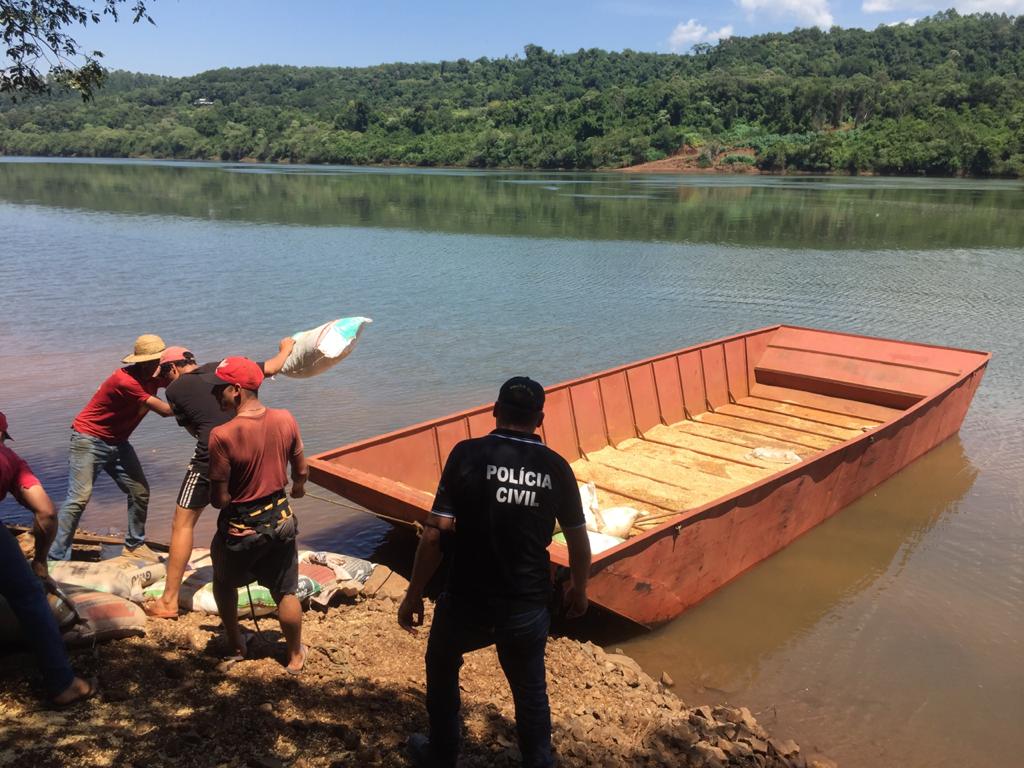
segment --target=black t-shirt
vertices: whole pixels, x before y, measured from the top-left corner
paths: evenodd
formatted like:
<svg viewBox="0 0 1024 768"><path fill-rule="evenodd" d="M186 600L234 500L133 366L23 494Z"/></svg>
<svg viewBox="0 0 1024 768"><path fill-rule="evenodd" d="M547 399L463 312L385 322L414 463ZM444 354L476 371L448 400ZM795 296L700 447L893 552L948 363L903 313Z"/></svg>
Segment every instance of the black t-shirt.
<svg viewBox="0 0 1024 768"><path fill-rule="evenodd" d="M564 530L586 524L577 483L569 464L535 435L497 429L485 437L462 441L453 448L444 468L432 510L435 514L455 518L454 551L447 587L452 594L477 598L487 602L521 605L545 604L550 596L550 569L547 548L550 544L556 519Z"/></svg>
<svg viewBox="0 0 1024 768"><path fill-rule="evenodd" d="M203 467L208 466L209 460L208 445L209 435L213 428L229 421L234 414L221 410L219 401L213 394L211 385L202 379L201 374L214 372L220 361L202 365L192 371L181 375L166 388L165 395L178 424L186 429L197 441L193 461ZM264 362L259 362L259 368L264 371Z"/></svg>

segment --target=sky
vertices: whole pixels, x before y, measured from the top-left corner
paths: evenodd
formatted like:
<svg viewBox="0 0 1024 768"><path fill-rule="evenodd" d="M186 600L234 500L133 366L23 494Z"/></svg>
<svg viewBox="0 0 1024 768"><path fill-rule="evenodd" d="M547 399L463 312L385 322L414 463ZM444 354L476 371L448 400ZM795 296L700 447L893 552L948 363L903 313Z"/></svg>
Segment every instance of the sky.
<svg viewBox="0 0 1024 768"><path fill-rule="evenodd" d="M133 26L127 12L117 24L107 21L74 32L86 49L104 51L103 63L107 68L179 76L216 68L269 64L329 66L365 66L383 63L451 60L519 55L529 42L560 53L586 48L686 53L697 43L714 43L722 38L816 26L826 29L832 25L872 29L882 24L912 21L953 6L962 13L995 12L1024 15L1024 0L699 0L693 3L662 0L520 0L508 3L501 0L377 0L373 2L334 0L148 0L155 27L144 22Z"/></svg>

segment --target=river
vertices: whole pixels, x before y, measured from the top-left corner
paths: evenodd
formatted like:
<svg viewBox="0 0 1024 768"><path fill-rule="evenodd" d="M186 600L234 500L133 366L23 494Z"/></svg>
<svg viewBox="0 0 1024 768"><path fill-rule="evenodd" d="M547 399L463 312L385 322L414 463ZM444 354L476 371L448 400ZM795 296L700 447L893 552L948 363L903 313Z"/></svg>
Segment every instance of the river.
<svg viewBox="0 0 1024 768"><path fill-rule="evenodd" d="M550 383L706 340L779 322L991 351L995 355L959 435L658 632L640 633L598 614L582 630L633 655L655 678L667 670L686 702L748 705L769 730L853 768L1003 766L1022 761L1024 698L1024 402L1020 385L1024 364L1024 184L1006 181L518 173L213 164L0 159L0 286L0 402L16 442L56 501L64 497L69 423L140 333L157 333L208 362L230 354L270 357L279 338L343 315L375 318L352 357L318 379L268 381L263 399L296 413L308 450L317 451L491 400L500 381L520 372ZM297 503L304 544L375 557L408 557L409 540L366 515L309 497ZM166 541L177 488L191 450L190 438L171 421L149 416L132 437L153 486L148 535ZM125 527L123 496L103 477L82 523L93 531ZM19 508L6 500L2 516L24 521ZM201 519L200 540L210 534L214 515Z"/></svg>

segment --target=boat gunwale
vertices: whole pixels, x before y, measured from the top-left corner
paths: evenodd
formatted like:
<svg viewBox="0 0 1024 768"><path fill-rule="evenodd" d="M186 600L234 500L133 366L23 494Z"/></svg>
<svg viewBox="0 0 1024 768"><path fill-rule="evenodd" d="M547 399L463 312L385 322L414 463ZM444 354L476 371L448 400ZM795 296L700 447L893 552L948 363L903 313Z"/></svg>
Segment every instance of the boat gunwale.
<svg viewBox="0 0 1024 768"><path fill-rule="evenodd" d="M974 366L959 375L940 390L924 397L871 429L827 448L800 463L783 467L774 473L692 509L681 511L659 525L627 539L615 546L593 555L591 569L593 573L630 555L632 551L673 529L677 532L701 520L722 515L741 497L756 492L774 490L774 486L802 474L804 470L851 446L870 441L895 429L911 415L958 387L988 365L993 354L976 350L783 324L754 329L628 363L549 386L544 389L548 394L687 353L713 347L752 336L785 328L845 337L900 344L909 347L937 349L979 356L981 360ZM313 466L326 473L364 486L371 490L398 498L388 491L386 486L405 486L398 481L379 475L375 475L332 461L347 454L458 421L491 409L494 404L485 404L452 414L422 422L316 454L308 459ZM568 552L565 546L553 541L549 548L549 556L556 565L568 565ZM376 481L371 485L366 484L369 477ZM429 491L411 489L429 495Z"/></svg>
<svg viewBox="0 0 1024 768"><path fill-rule="evenodd" d="M493 408L493 402L454 413L420 422L379 435L316 454L309 458L316 461L329 462L333 459L354 451L384 443L398 437L412 434L467 418ZM681 354L715 346L719 344L786 327L797 327L793 326L774 325L752 330L635 361L573 379L557 383L544 388L546 395L574 386L644 365L655 363Z"/></svg>

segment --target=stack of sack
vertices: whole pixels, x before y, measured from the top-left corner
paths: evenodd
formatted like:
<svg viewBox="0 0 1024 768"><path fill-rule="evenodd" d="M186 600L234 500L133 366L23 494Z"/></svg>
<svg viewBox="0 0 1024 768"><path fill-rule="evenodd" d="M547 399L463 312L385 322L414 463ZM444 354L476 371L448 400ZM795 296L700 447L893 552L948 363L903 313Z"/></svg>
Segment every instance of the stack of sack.
<svg viewBox="0 0 1024 768"><path fill-rule="evenodd" d="M95 562L66 561L48 563L50 575L58 587L55 594L48 594L47 598L67 645L87 645L98 641L145 634L146 616L138 604L143 598L145 587L165 577L165 564L144 561L125 554L105 561ZM20 625L7 603L0 597L0 645L19 645L22 638Z"/></svg>
<svg viewBox="0 0 1024 768"><path fill-rule="evenodd" d="M620 544L629 537L630 531L637 519L643 516L642 512L634 508L621 506L602 509L598 500L597 487L592 483L578 484L592 553L602 552ZM560 543L565 544L564 533L557 533L553 539Z"/></svg>
<svg viewBox="0 0 1024 768"><path fill-rule="evenodd" d="M326 606L337 593L353 598L361 593L375 566L368 561L336 553L300 550L298 568L299 574L297 596L303 602L309 601L320 606ZM186 568L179 596L179 609L217 615L218 611L213 593L213 565L209 549L195 548L192 553ZM273 613L277 607L269 591L264 587L254 582L238 589L238 610L241 617L254 614L258 617ZM146 586L142 592L142 600L158 598L164 592L164 580L160 579Z"/></svg>
<svg viewBox="0 0 1024 768"><path fill-rule="evenodd" d="M67 645L87 645L98 641L145 634L147 618L140 604L163 594L166 574L166 563L142 561L127 554L97 562L73 561L49 563L49 572L57 586L56 594L48 594L48 601ZM376 566L371 562L337 553L303 550L299 554L297 597L305 603L326 607L336 595L352 598L361 595ZM179 599L180 609L216 615L218 611L212 589L213 567L209 549L195 548L187 565ZM242 618L254 613L258 617L273 613L277 607L268 590L255 582L238 590L238 611ZM20 624L4 599L0 596L0 648L24 645Z"/></svg>

